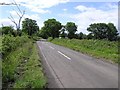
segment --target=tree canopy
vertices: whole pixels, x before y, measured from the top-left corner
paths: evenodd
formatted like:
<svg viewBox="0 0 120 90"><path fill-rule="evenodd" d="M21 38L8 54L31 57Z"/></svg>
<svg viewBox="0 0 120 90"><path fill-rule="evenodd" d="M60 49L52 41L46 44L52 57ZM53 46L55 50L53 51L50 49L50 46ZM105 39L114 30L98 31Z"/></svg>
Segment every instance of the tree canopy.
<svg viewBox="0 0 120 90"><path fill-rule="evenodd" d="M108 24L102 23L93 23L95 24L91 24L87 29L90 33L91 32L92 35L93 33L93 37L96 39L105 39L105 38L112 41L113 40L117 39L118 32L115 26L113 25L115 24L109 23Z"/></svg>
<svg viewBox="0 0 120 90"><path fill-rule="evenodd" d="M48 31L47 28L44 27L43 26L39 32L39 36L45 39L46 39L50 36Z"/></svg>
<svg viewBox="0 0 120 90"><path fill-rule="evenodd" d="M44 22L44 26L43 26L42 30L45 30L49 37L54 37L52 38L59 37L60 32L59 31L62 27L61 23L58 21L55 20L57 19L48 19L48 20Z"/></svg>
<svg viewBox="0 0 120 90"><path fill-rule="evenodd" d="M68 32L68 38L70 38L71 39L76 37L75 33L77 30L77 24L76 26L74 22L67 22L67 25L66 23L65 27Z"/></svg>
<svg viewBox="0 0 120 90"><path fill-rule="evenodd" d="M12 34L14 29L13 30L13 26L4 26L1 28L2 34Z"/></svg>
<svg viewBox="0 0 120 90"><path fill-rule="evenodd" d="M108 40L113 41L111 40L116 40L119 33L118 32L116 28L113 23L108 23L108 26L109 28L107 32L107 36Z"/></svg>
<svg viewBox="0 0 120 90"><path fill-rule="evenodd" d="M36 21L28 18L25 18L24 22L23 20L22 23L22 31L26 33L31 36L39 31L39 28Z"/></svg>

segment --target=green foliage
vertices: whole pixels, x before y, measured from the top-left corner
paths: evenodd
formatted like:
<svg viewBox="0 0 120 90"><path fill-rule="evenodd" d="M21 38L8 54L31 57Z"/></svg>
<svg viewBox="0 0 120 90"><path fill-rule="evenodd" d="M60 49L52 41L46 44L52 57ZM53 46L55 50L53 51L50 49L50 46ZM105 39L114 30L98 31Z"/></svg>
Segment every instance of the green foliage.
<svg viewBox="0 0 120 90"><path fill-rule="evenodd" d="M38 40L42 39L42 37L38 37L37 35L33 35L32 38L34 41L38 41Z"/></svg>
<svg viewBox="0 0 120 90"><path fill-rule="evenodd" d="M16 50L16 48L23 45L23 43L27 42L29 39L28 40L27 36L23 36L19 37L21 36L14 37L11 35L12 36L7 35L3 35L2 39L3 37L2 42L2 50L3 58L11 52L15 50Z"/></svg>
<svg viewBox="0 0 120 90"><path fill-rule="evenodd" d="M113 40L117 40L118 31L117 30L113 23L108 23L108 26L109 28L107 32L107 36L108 40L113 41Z"/></svg>
<svg viewBox="0 0 120 90"><path fill-rule="evenodd" d="M33 40L31 40L27 38L25 37L27 36L18 37L14 37L6 36L8 39L8 37L10 38L12 42L13 44L13 39L15 41L14 44L18 46L17 46L15 50L13 50L7 55L3 58L2 65L2 79L3 89L4 87L7 88L11 88L9 87L18 88L43 88L45 86L46 82L46 80L43 74L40 61L39 61L40 59L39 58L37 49L35 44L32 43ZM10 45L14 45L10 43L9 41L9 46ZM18 40L20 41L17 42L17 40ZM20 45L18 45L19 42L19 44L22 44ZM9 85L10 84L12 85Z"/></svg>
<svg viewBox="0 0 120 90"><path fill-rule="evenodd" d="M27 18L23 21L22 22L22 31L26 33L31 36L39 31L39 28L35 20L34 20Z"/></svg>
<svg viewBox="0 0 120 90"><path fill-rule="evenodd" d="M54 38L50 37L49 36L48 41L52 41L53 39Z"/></svg>
<svg viewBox="0 0 120 90"><path fill-rule="evenodd" d="M79 40L80 39L83 39L83 33L81 31L78 35Z"/></svg>
<svg viewBox="0 0 120 90"><path fill-rule="evenodd" d="M43 38L46 39L51 35L49 34L48 30L44 27L43 26L39 32L39 35L38 36Z"/></svg>
<svg viewBox="0 0 120 90"><path fill-rule="evenodd" d="M14 29L13 28L12 26L5 26L1 28L2 32L2 36L4 34L12 34Z"/></svg>
<svg viewBox="0 0 120 90"><path fill-rule="evenodd" d="M12 34L14 37L19 36L17 30L13 30Z"/></svg>
<svg viewBox="0 0 120 90"><path fill-rule="evenodd" d="M87 39L93 39L93 37L94 37L92 33L90 33L87 35Z"/></svg>
<svg viewBox="0 0 120 90"><path fill-rule="evenodd" d="M14 82L17 78L16 76L15 78L15 73L18 65L20 64L20 60L21 60L25 59L23 58L26 51L26 49L20 48L18 46L17 50L16 50L12 52L3 59L2 64L2 73L3 71L2 75L2 79L3 83L2 81L3 87L7 87L6 88L8 87L4 85L7 84L10 82ZM24 47L26 48L25 45Z"/></svg>
<svg viewBox="0 0 120 90"><path fill-rule="evenodd" d="M29 58L25 64L24 62L24 66L20 67L24 70L24 74L18 79L16 81L13 87L16 88L41 88L45 87L46 83L46 79L43 74L41 66L41 63L38 61L40 60L38 55L38 51L36 47L36 44L32 45L31 43L28 47L31 47L31 51L32 51L30 55L26 57L30 57Z"/></svg>
<svg viewBox="0 0 120 90"><path fill-rule="evenodd" d="M91 40L82 39L84 40L73 39L69 40L71 39L56 39L58 38L52 40L52 42L56 44L64 46L70 48L74 50L79 51L83 53L86 53L95 57L100 58L105 58L105 59L115 63L116 63L120 62L118 60L118 42L116 41L112 41L112 42L105 40L95 40L89 39Z"/></svg>
<svg viewBox="0 0 120 90"><path fill-rule="evenodd" d="M60 22L58 21L55 20L57 19L48 19L48 20L44 22L44 25L41 30L41 35L43 38L54 37L52 38L59 37L60 32L58 31L60 30L62 26Z"/></svg>
<svg viewBox="0 0 120 90"><path fill-rule="evenodd" d="M68 38L73 39L71 38L75 38L75 33L77 30L77 25L76 27L75 23L71 22L67 22L67 25L66 23L65 27L68 32Z"/></svg>
<svg viewBox="0 0 120 90"><path fill-rule="evenodd" d="M111 23L106 24L104 23L93 23L95 24L91 24L87 29L88 31L92 33L95 39L105 39L105 38L111 41L118 39L117 38L118 32L115 26Z"/></svg>
<svg viewBox="0 0 120 90"><path fill-rule="evenodd" d="M0 54L2 51L2 36L0 36Z"/></svg>

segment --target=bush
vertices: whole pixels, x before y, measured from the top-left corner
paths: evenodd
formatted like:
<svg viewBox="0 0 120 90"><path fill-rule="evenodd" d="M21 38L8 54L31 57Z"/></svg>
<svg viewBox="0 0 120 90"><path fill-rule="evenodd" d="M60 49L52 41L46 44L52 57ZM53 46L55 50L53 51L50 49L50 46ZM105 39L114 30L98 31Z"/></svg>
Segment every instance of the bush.
<svg viewBox="0 0 120 90"><path fill-rule="evenodd" d="M23 43L27 42L29 39L28 40L27 36L23 36L19 37L21 36L14 37L11 35L12 36L6 35L5 35L1 38L3 38L2 41L2 52L3 58L7 55L12 51L13 51L18 47L23 45Z"/></svg>
<svg viewBox="0 0 120 90"><path fill-rule="evenodd" d="M48 41L52 41L53 39L54 38L50 37L49 36Z"/></svg>
<svg viewBox="0 0 120 90"><path fill-rule="evenodd" d="M42 39L42 38L35 35L31 37L33 38L32 39L35 41L39 41L38 40Z"/></svg>

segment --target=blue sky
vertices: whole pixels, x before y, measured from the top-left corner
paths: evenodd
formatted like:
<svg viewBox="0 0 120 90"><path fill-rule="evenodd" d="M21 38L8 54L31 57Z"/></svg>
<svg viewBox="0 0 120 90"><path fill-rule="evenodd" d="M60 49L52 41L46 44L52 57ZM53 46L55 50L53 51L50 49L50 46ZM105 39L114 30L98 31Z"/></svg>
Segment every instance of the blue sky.
<svg viewBox="0 0 120 90"><path fill-rule="evenodd" d="M17 3L21 5L20 6L21 10L25 10L25 14L22 20L23 20L28 17L29 18L36 20L39 26L41 27L43 26L43 22L48 19L53 18L54 18L59 21L64 25L68 22L75 22L78 27L78 32L82 32L88 34L87 30L86 30L88 26L92 23L100 23L98 22L105 23L110 23L108 22L114 23L117 28L118 26L118 2L79 2L75 2L68 0L52 0L54 1L48 0L16 0ZM16 7L17 6L0 6L1 13L2 13L0 17L1 20L0 23L4 25L15 25L7 18L10 17L10 13L13 16L17 23L19 17L18 16L15 11L15 10L18 11ZM8 0L3 1L6 3L10 3L14 1ZM0 1L0 2L4 2L2 1Z"/></svg>

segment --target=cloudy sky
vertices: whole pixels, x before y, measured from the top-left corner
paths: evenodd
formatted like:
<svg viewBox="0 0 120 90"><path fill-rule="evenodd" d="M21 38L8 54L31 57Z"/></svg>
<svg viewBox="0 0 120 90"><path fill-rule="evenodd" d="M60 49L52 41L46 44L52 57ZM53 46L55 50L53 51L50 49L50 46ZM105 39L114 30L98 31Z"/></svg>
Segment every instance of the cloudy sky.
<svg viewBox="0 0 120 90"><path fill-rule="evenodd" d="M25 14L23 19L26 18L30 18L36 20L39 26L41 27L43 26L43 22L48 19L53 18L54 18L59 21L64 25L68 22L75 22L78 27L78 32L82 32L88 34L87 30L86 30L88 26L92 23L100 23L98 22L105 23L110 23L108 22L114 23L115 26L118 27L118 2L112 2L108 0L105 0L108 2L96 2L93 0L91 2L87 0L83 2L79 1L63 0L16 0L17 3L21 5L19 7L22 9L20 10L25 10ZM18 11L16 7L17 6L12 5L8 6L2 5L0 7L0 13L1 11L0 18L0 27L3 23L3 25L15 25L7 18L10 17L10 13L13 16L16 21L18 20L18 16L16 12L14 11L16 10ZM13 1L11 0L4 0L6 1L0 0L0 3L6 2L4 3L13 3Z"/></svg>

